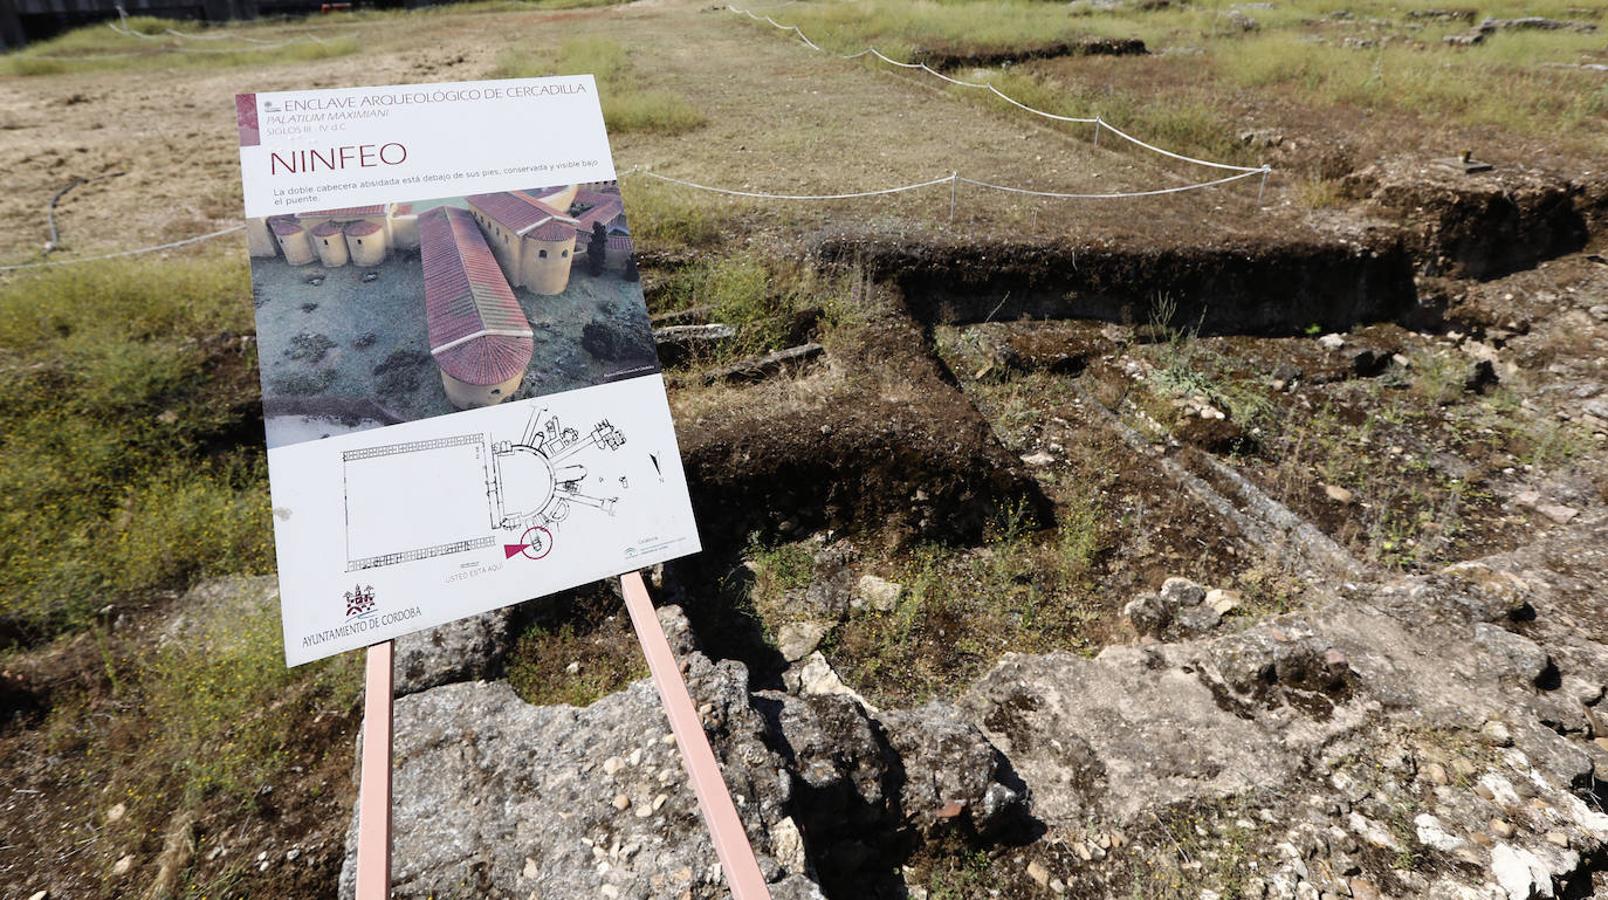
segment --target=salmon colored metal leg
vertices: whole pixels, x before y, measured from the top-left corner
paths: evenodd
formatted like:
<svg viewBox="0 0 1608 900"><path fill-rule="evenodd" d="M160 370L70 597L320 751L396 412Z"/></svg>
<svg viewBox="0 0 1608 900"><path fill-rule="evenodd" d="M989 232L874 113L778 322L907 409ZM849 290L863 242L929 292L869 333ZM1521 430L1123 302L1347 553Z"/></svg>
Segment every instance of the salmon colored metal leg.
<svg viewBox="0 0 1608 900"><path fill-rule="evenodd" d="M392 810L393 692L393 643L385 642L367 648L362 751L359 804L359 824L355 900L388 900L390 895Z"/></svg>
<svg viewBox="0 0 1608 900"><path fill-rule="evenodd" d="M769 900L769 892L675 658L656 615L640 573L634 572L621 576L625 603L684 761L685 767L734 900Z"/></svg>

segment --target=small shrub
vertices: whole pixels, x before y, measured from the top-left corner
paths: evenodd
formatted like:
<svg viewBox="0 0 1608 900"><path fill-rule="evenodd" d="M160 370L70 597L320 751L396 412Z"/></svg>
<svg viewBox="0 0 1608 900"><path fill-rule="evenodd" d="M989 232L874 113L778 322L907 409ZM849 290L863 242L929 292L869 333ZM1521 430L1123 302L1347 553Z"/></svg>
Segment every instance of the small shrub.
<svg viewBox="0 0 1608 900"><path fill-rule="evenodd" d="M642 176L627 176L626 208L632 227L633 237L649 245L662 245L672 248L705 248L718 243L724 229L706 194L697 194L688 189Z"/></svg>
<svg viewBox="0 0 1608 900"><path fill-rule="evenodd" d="M186 586L196 578L228 573L266 571L272 566L265 480L256 439L239 446L243 412L256 392L254 365L232 336L248 327L251 307L244 268L233 254L221 259L118 260L28 273L0 283L0 626L4 641L32 641L85 625L113 590L132 594Z"/></svg>

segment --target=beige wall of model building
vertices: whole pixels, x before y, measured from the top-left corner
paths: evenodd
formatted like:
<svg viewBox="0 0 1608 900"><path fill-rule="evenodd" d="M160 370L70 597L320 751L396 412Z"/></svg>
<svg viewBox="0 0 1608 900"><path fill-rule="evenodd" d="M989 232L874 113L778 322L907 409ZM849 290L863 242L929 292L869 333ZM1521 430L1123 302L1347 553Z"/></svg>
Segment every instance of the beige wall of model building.
<svg viewBox="0 0 1608 900"><path fill-rule="evenodd" d="M319 211L246 220L249 255L261 258L281 256L291 265L306 265L317 262L328 269L346 265L371 266L382 263L393 249L417 250L418 246L417 218L409 204L389 204Z"/></svg>

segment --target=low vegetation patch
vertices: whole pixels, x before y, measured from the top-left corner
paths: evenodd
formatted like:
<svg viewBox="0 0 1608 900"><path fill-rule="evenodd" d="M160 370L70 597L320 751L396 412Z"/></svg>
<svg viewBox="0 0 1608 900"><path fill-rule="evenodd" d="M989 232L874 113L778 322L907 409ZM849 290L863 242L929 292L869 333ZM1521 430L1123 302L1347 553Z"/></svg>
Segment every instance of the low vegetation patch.
<svg viewBox="0 0 1608 900"><path fill-rule="evenodd" d="M731 216L722 216L718 209L712 208L707 194L696 194L688 189L639 175L625 175L622 180L627 212L631 223L633 237L643 249L660 252L681 252L708 248L719 243L724 235L735 231L736 225Z"/></svg>
<svg viewBox="0 0 1608 900"><path fill-rule="evenodd" d="M697 263L672 272L654 294L650 306L651 313L696 310L709 321L733 326L737 333L730 340L691 352L688 365L702 366L815 340L824 332L857 319L858 315L850 301L846 280L806 266L780 262L765 262L750 255Z"/></svg>
<svg viewBox="0 0 1608 900"><path fill-rule="evenodd" d="M235 25L204 29L196 23L142 16L125 19L127 35L100 24L81 27L0 57L0 75L39 76L83 72L182 67L191 68L221 68L251 65L298 63L344 56L360 49L356 37L331 29L322 37L311 26L291 30L253 25Z"/></svg>
<svg viewBox="0 0 1608 900"><path fill-rule="evenodd" d="M1105 544L1107 523L1098 501L1098 485L1084 484L1085 494L1061 501L1057 528L1031 533L1025 509L1000 518L983 547L960 549L935 545L920 547L888 563L887 576L905 588L893 608L882 611L867 605L852 611L847 621L829 636L823 650L847 682L880 702L903 706L950 695L970 683L1007 651L1029 653L1068 650L1091 652L1100 645L1103 629L1109 627L1109 610L1096 591L1096 556Z"/></svg>
<svg viewBox="0 0 1608 900"><path fill-rule="evenodd" d="M623 45L605 38L576 38L563 42L555 51L519 48L504 51L498 58L494 77L530 77L552 75L593 74L596 78L606 126L613 133L646 132L660 134L679 134L703 125L705 116L680 94L649 87L636 72Z"/></svg>
<svg viewBox="0 0 1608 900"><path fill-rule="evenodd" d="M629 617L620 599L600 584L579 591L571 601L562 595L553 605L557 617L532 623L520 637L508 667L508 681L520 698L537 705L565 704L582 708L648 675L647 667L636 642Z"/></svg>
<svg viewBox="0 0 1608 900"><path fill-rule="evenodd" d="M23 275L0 285L0 532L0 644L28 642L83 625L110 596L183 588L203 577L272 569L268 495L260 439L253 343L246 337L251 307L241 260L182 259L89 264Z"/></svg>
<svg viewBox="0 0 1608 900"><path fill-rule="evenodd" d="M1022 0L965 0L958 2L875 0L855 0L848 2L791 5L775 15L781 23L800 26L816 43L838 53L853 53L873 44L898 59L917 51L940 49L961 54L998 52L1073 40L1091 34L1083 19L1068 15L1063 6ZM759 28L780 35L768 22L753 23Z"/></svg>

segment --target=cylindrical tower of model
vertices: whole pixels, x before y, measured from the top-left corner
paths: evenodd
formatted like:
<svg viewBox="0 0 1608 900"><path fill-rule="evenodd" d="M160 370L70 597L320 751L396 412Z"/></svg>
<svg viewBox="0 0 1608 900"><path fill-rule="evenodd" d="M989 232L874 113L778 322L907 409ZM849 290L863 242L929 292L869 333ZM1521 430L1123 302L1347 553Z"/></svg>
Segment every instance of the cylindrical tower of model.
<svg viewBox="0 0 1608 900"><path fill-rule="evenodd" d="M345 226L347 241L353 263L360 266L373 266L382 263L386 256L386 238L383 227L371 221L356 221Z"/></svg>
<svg viewBox="0 0 1608 900"><path fill-rule="evenodd" d="M333 268L344 266L349 261L349 255L346 238L340 226L331 221L326 221L314 227L311 231L312 242L324 267Z"/></svg>
<svg viewBox="0 0 1608 900"><path fill-rule="evenodd" d="M448 398L457 409L464 410L494 405L506 400L518 390L523 380L524 372L520 371L502 382L494 384L482 385L458 379L443 369L442 374L443 385Z"/></svg>
<svg viewBox="0 0 1608 900"><path fill-rule="evenodd" d="M288 219L276 219L271 223L271 227L279 243L282 253L289 264L296 266L311 264L318 259L307 230L298 222Z"/></svg>
<svg viewBox="0 0 1608 900"><path fill-rule="evenodd" d="M575 246L576 232L573 226L555 219L545 222L526 234L523 263L525 268L523 281L526 288L537 294L554 295L563 293L568 284Z"/></svg>

